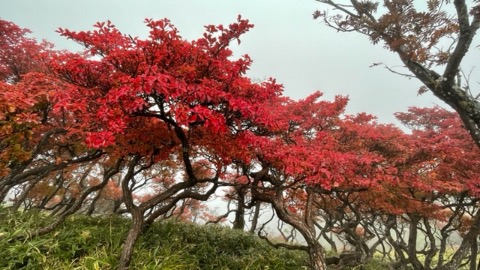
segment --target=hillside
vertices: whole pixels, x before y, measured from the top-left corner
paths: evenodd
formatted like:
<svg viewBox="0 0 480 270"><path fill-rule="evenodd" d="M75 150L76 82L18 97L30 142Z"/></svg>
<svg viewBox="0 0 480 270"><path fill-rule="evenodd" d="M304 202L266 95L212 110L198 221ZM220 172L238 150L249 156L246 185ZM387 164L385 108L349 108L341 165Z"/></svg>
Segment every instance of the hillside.
<svg viewBox="0 0 480 270"><path fill-rule="evenodd" d="M127 232L130 220L117 217L97 217L75 216L70 218L53 233L27 241L15 241L14 238L22 236L26 232L47 222L50 217L37 213L10 213L4 209L0 209L0 265L0 269L115 269L123 239ZM289 269L306 269L304 254L285 250L275 250L254 236L227 228L219 226L203 226L170 221L155 223L143 236L136 247L131 269Z"/></svg>

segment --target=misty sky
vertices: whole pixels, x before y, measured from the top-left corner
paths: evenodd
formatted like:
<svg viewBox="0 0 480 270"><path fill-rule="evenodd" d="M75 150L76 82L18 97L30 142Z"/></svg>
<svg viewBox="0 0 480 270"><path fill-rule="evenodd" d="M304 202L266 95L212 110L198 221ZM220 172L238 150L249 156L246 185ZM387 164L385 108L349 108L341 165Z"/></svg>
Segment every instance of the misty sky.
<svg viewBox="0 0 480 270"><path fill-rule="evenodd" d="M372 63L381 62L393 67L402 65L393 53L387 51L380 45L372 46L366 37L352 33L338 33L312 18L314 10L326 8L313 0L179 0L175 1L159 0L84 0L80 1L64 0L2 0L0 7L0 18L11 21L22 27L31 29L34 37L52 42L60 49L78 50L80 46L60 36L54 31L60 27L72 30L90 30L95 22L110 20L124 33L134 36L146 37L148 30L143 22L145 18L161 19L169 18L185 39L190 40L200 37L203 32L203 26L209 24L222 24L227 25L235 21L238 13L256 26L241 38L242 44L232 47L236 57L247 53L254 61L248 75L258 81L272 76L285 86L285 94L295 99L303 98L316 90L324 92L327 100L338 94L350 96L347 113L367 112L376 115L381 123L394 122L393 112L404 111L410 106L422 106L445 105L430 94L416 95L421 83L391 73L382 67L369 68ZM465 61L464 70L469 73L480 55L480 49L473 48ZM480 71L473 68L472 77L479 78ZM473 78L471 84L478 89L478 83ZM476 38L475 45L480 43Z"/></svg>

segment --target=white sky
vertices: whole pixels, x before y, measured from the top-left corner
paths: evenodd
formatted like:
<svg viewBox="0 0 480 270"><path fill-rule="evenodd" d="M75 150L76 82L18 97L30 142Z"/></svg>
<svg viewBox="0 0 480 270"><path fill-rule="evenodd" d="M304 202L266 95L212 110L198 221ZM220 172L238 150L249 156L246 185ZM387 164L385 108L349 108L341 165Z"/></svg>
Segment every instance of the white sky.
<svg viewBox="0 0 480 270"><path fill-rule="evenodd" d="M264 79L272 76L285 86L285 94L295 99L303 98L317 89L324 92L327 100L338 94L350 96L347 113L366 112L376 115L381 123L395 122L393 112L404 111L410 106L423 106L444 105L430 94L416 96L420 83L391 73L382 67L368 68L373 62L382 62L392 67L402 65L395 55L387 51L380 45L372 46L366 37L352 33L338 33L312 18L313 11L325 8L313 0L227 0L91 0L3 0L0 9L0 18L11 21L22 27L32 29L34 37L47 40L55 44L57 48L75 50L79 49L78 45L59 36L55 31L60 27L72 30L90 30L97 21L111 20L123 33L135 36L145 37L148 31L143 22L145 18L161 19L169 18L185 39L190 40L200 37L203 32L203 26L209 24L222 24L227 25L235 21L238 13L255 25L252 30L243 36L241 45L232 47L236 57L247 53L254 61L248 76L254 79ZM480 50L474 47L467 57L464 68L468 73L479 59ZM471 84L478 90L478 80L472 79ZM479 78L480 71L474 68L473 76ZM475 46L480 43L476 38Z"/></svg>

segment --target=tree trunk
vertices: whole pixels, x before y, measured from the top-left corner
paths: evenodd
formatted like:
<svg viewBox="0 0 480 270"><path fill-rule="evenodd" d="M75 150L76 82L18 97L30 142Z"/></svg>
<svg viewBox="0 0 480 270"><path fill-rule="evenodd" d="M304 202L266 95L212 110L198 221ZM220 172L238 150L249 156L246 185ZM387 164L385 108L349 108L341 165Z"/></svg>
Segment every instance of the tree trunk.
<svg viewBox="0 0 480 270"><path fill-rule="evenodd" d="M10 189L9 187L5 186L0 186L0 203L6 202L5 201L5 200Z"/></svg>
<svg viewBox="0 0 480 270"><path fill-rule="evenodd" d="M281 186L281 181L277 181L268 175L268 167L264 166L261 171L251 174L254 179L252 191L252 199L266 202L271 204L279 219L295 228L302 235L308 246L301 246L309 253L309 263L312 270L327 270L325 258L323 253L324 249L316 238L315 231L315 225L313 221L312 205L313 201L313 192L311 188L307 188L307 204L305 208L306 210L303 217L300 217L294 213L288 211L285 205L285 199L282 189L275 190L275 196L267 195L262 191L261 192L256 188L260 180L268 179L270 183L275 183Z"/></svg>
<svg viewBox="0 0 480 270"><path fill-rule="evenodd" d="M257 227L258 221L260 215L260 211L261 203L260 201L256 201L255 204L255 209L254 213L252 217L252 222L251 227L249 231L250 233L254 234Z"/></svg>
<svg viewBox="0 0 480 270"><path fill-rule="evenodd" d="M418 226L420 219L418 216L412 214L407 216L410 218L410 227L408 239L408 258L412 266L415 270L420 270L424 269L424 267L417 257L417 246L418 230Z"/></svg>
<svg viewBox="0 0 480 270"><path fill-rule="evenodd" d="M329 237L328 235L323 229L321 233L326 242L330 245L330 251L334 253L334 254L338 254L338 250L335 242L330 235Z"/></svg>
<svg viewBox="0 0 480 270"><path fill-rule="evenodd" d="M471 245L470 264L470 270L476 270L477 268L477 261L478 245L477 241L472 241Z"/></svg>
<svg viewBox="0 0 480 270"><path fill-rule="evenodd" d="M132 224L126 239L123 245L122 251L119 263L118 270L128 270L131 260L134 246L139 236L142 231L143 223L144 223L143 214L140 209L136 209L133 211L131 211L132 217Z"/></svg>
<svg viewBox="0 0 480 270"><path fill-rule="evenodd" d="M245 224L245 196L244 191L242 187L238 188L236 188L237 196L237 208L235 212L235 219L233 225L233 229L242 230L244 230Z"/></svg>
<svg viewBox="0 0 480 270"><path fill-rule="evenodd" d="M309 242L309 258L310 266L311 266L313 270L325 270L327 269L322 247L317 243L314 243L310 244Z"/></svg>
<svg viewBox="0 0 480 270"><path fill-rule="evenodd" d="M112 214L118 214L118 213L123 202L123 198L119 200L115 200L113 201L112 210Z"/></svg>
<svg viewBox="0 0 480 270"><path fill-rule="evenodd" d="M94 197L87 210L86 215L90 216L95 212L96 208L96 204L99 199L100 199L102 191L98 191L96 195Z"/></svg>

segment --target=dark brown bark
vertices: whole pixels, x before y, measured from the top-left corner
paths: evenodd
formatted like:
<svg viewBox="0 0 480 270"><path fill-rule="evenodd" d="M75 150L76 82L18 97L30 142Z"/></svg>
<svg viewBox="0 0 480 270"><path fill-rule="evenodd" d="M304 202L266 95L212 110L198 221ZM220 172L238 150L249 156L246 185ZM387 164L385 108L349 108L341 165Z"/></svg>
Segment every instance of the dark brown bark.
<svg viewBox="0 0 480 270"><path fill-rule="evenodd" d="M419 270L423 270L424 268L421 262L418 260L417 255L417 237L418 233L417 228L420 218L414 215L409 215L410 219L410 227L408 239L408 257L411 264L414 269Z"/></svg>
<svg viewBox="0 0 480 270"><path fill-rule="evenodd" d="M251 226L249 230L249 232L253 234L257 228L258 224L258 220L260 215L260 211L261 203L260 201L256 201L254 206L255 208L252 218L252 222Z"/></svg>
<svg viewBox="0 0 480 270"><path fill-rule="evenodd" d="M54 222L42 228L38 229L26 234L28 236L24 238L31 238L43 235L53 231L60 224L69 216L77 212L81 207L86 198L92 193L100 190L106 186L110 178L119 171L120 166L122 162L122 159L119 159L115 165L115 166L105 171L102 182L98 185L87 188L77 199L72 200L72 203L67 206ZM87 177L85 176L89 173L85 173L83 177Z"/></svg>
<svg viewBox="0 0 480 270"><path fill-rule="evenodd" d="M145 221L144 227L148 228L157 218L165 214L173 208L180 201L189 198L201 201L205 201L209 199L211 195L215 193L215 192L218 187L217 179L215 176L214 179L210 179L213 181L213 185L208 191L204 193L200 193L189 190L185 190L177 195L175 196L165 197L169 200L167 201L164 200L165 204L161 207L155 209L155 211L152 211L148 217ZM151 205L150 201L156 201L160 197L164 197L166 193L170 193L170 189L175 188L175 189L180 188L182 183L186 184L188 189L190 182L183 182L178 184L177 184L165 192L160 194L148 201L140 205L140 208L144 211L148 210L155 205ZM161 200L157 203L162 202Z"/></svg>
<svg viewBox="0 0 480 270"><path fill-rule="evenodd" d="M326 270L326 263L322 246L316 241L312 241L314 242L309 243L309 251L308 249L310 266L315 270Z"/></svg>
<svg viewBox="0 0 480 270"><path fill-rule="evenodd" d="M458 113L465 126L476 145L480 148L480 102L471 94L469 90L461 85L458 76L463 59L472 45L473 38L480 27L480 16L478 16L479 5L472 3L472 7L476 10L476 14L470 16L468 7L465 0L452 0L456 13L454 22L458 24L458 32L453 34L456 40L453 49L449 51L449 56L442 74L436 72L429 67L436 64L434 60L427 60L419 64L412 56L413 52L408 50L408 46L404 47L398 45L398 41L408 40L409 31L402 33L402 21L394 21L389 24L397 27L391 32L392 27L387 28L381 25L381 15L377 16L376 9L362 9L363 5L358 5L359 1L350 1L352 6L339 4L340 1L328 0L315 0L331 6L348 19L331 23L332 16L323 15L326 25L341 31L355 31L368 36L376 42L383 40L388 48L396 53L412 74L419 80L438 98L445 102ZM463 259L467 257L472 246L477 240L480 229L480 219L477 214L473 224L460 246L448 263L443 264L443 253L445 249L445 243L441 241L438 269L458 269ZM421 266L409 251L409 260L417 270ZM384 14L395 16L403 12L391 8ZM405 249L398 246L393 245L397 252ZM432 22L431 27L436 27L438 22ZM435 15L441 15L440 11L435 11ZM416 232L411 232L412 239ZM446 235L442 231L442 238ZM385 1L392 3L396 1ZM321 18L322 13L318 13ZM414 244L409 241L409 245Z"/></svg>
<svg viewBox="0 0 480 270"><path fill-rule="evenodd" d="M478 246L478 242L476 241L472 241L470 254L470 270L476 270L477 268L477 260Z"/></svg>
<svg viewBox="0 0 480 270"><path fill-rule="evenodd" d="M328 236L326 231L322 230L321 234L322 234L323 239L325 239L327 241L331 248L331 252L335 253L333 254L338 254L338 249L335 242L332 238Z"/></svg>
<svg viewBox="0 0 480 270"><path fill-rule="evenodd" d="M233 224L233 229L240 230L244 230L245 224L245 196L244 191L242 187L236 187L235 190L236 190L237 198L237 208L235 212L235 218Z"/></svg>
<svg viewBox="0 0 480 270"><path fill-rule="evenodd" d="M128 170L121 182L123 196L123 200L128 211L132 217L132 223L127 237L124 242L120 258L118 270L127 270L130 264L134 246L141 233L145 230L160 216L168 212L180 201L188 198L192 198L198 200L206 200L214 193L218 186L218 175L210 179L206 179L200 180L193 177L184 182L176 183L165 191L157 195L151 199L137 206L134 201L129 183L137 173L142 169L135 171L135 167L141 159L140 155L131 158L128 166ZM203 194L189 190L185 190L200 182L213 182L213 186L205 193ZM155 207L160 203L166 203L151 213L145 220L145 212L150 210ZM184 191L178 194L182 189Z"/></svg>
<svg viewBox="0 0 480 270"><path fill-rule="evenodd" d="M5 177L1 178L0 185L0 190L7 190L16 185L29 181L31 177L46 176L51 172L61 170L75 164L85 163L100 158L104 153L100 151L96 151L82 157L74 158L70 160L63 162L59 164L51 163L41 166L26 170L24 170L25 168L20 169L12 170L12 173Z"/></svg>
<svg viewBox="0 0 480 270"><path fill-rule="evenodd" d="M38 236L43 235L53 231L59 225L69 216L77 212L81 207L86 198L91 194L96 191L103 189L107 184L109 179L114 175L120 170L120 164L122 163L122 159L119 159L114 167L106 171L100 184L88 188L81 194L79 198L75 200L73 204L69 205L60 215L54 222L49 225L37 230L33 233L27 235Z"/></svg>
<svg viewBox="0 0 480 270"><path fill-rule="evenodd" d="M134 246L141 232L144 221L143 215L143 211L134 204L134 200L130 188L129 183L135 175L135 167L141 159L139 155L134 155L130 160L128 164L128 168L127 172L123 178L121 184L123 195L124 202L126 206L129 213L131 214L132 222L128 235L123 244L118 269L121 270L127 270L130 264Z"/></svg>
<svg viewBox="0 0 480 270"><path fill-rule="evenodd" d="M123 245L119 262L118 270L127 270L130 264L135 244L142 231L142 229L144 222L143 214L140 209L136 208L131 210L130 213L132 216L132 224Z"/></svg>

